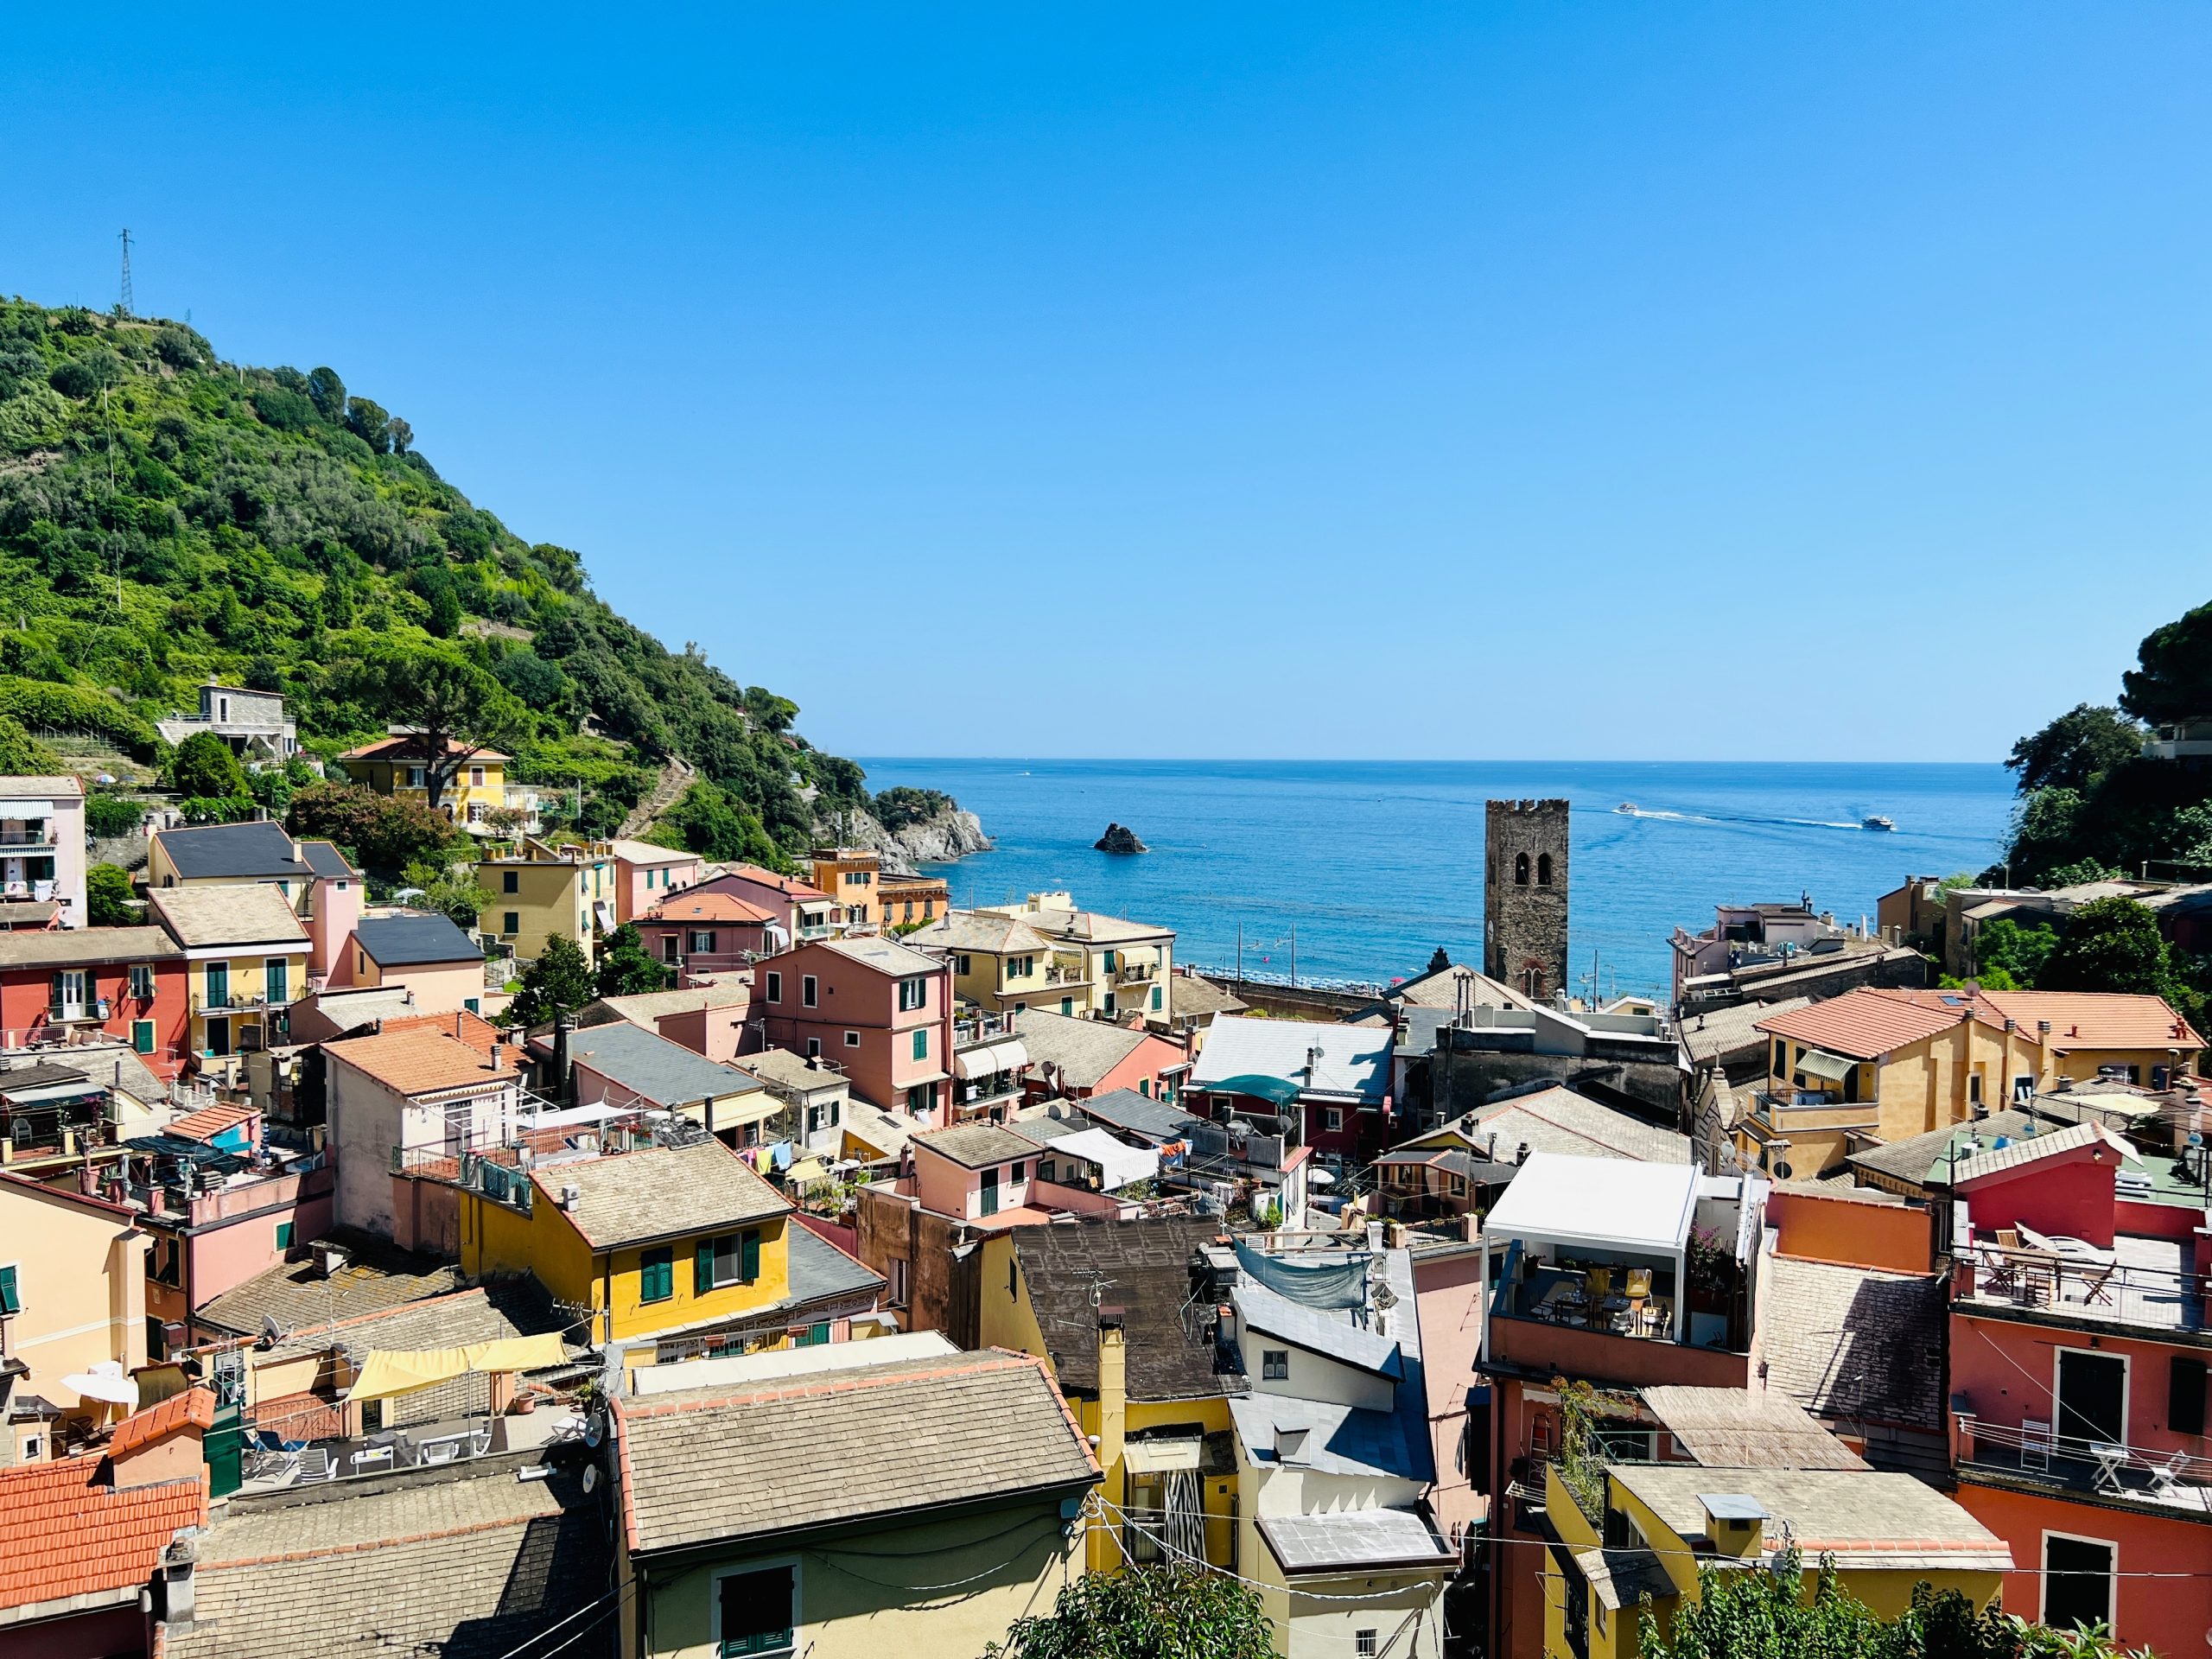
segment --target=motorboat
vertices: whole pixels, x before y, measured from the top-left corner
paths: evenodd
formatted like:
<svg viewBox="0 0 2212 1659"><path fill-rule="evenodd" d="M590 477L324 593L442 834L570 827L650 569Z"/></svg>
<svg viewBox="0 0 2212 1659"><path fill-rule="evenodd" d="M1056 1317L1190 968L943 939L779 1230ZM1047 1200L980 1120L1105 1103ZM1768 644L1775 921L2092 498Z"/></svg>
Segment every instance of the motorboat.
<svg viewBox="0 0 2212 1659"><path fill-rule="evenodd" d="M1897 826L1891 818L1880 815L1870 815L1862 819L1861 828L1867 830L1894 831Z"/></svg>
<svg viewBox="0 0 2212 1659"><path fill-rule="evenodd" d="M1638 816L1641 810L1633 802L1624 801L1614 809L1618 815Z"/></svg>

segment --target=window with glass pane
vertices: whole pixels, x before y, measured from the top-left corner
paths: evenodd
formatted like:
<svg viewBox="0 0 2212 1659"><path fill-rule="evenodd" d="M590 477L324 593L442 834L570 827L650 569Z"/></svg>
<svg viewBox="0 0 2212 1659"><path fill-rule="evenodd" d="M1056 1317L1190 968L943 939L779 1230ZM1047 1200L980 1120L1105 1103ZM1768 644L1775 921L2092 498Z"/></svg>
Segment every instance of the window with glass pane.
<svg viewBox="0 0 2212 1659"><path fill-rule="evenodd" d="M134 964L130 970L130 994L134 998L142 1000L149 999L155 995L153 969L147 964Z"/></svg>
<svg viewBox="0 0 2212 1659"><path fill-rule="evenodd" d="M900 1011L913 1011L920 1009L925 1006L926 999L926 980L918 977L900 980L899 983L898 1006Z"/></svg>
<svg viewBox="0 0 2212 1659"><path fill-rule="evenodd" d="M754 1656L785 1654L792 1649L794 1631L794 1569L788 1567L726 1576L717 1584L718 1651L722 1659L751 1659Z"/></svg>

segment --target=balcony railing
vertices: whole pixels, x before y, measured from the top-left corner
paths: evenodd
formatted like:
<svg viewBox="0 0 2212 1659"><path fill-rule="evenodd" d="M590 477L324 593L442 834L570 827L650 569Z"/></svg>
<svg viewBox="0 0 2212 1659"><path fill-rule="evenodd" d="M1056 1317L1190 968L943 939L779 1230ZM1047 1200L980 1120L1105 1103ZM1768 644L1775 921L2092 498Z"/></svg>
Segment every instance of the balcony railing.
<svg viewBox="0 0 2212 1659"><path fill-rule="evenodd" d="M2178 1450L2163 1452L2091 1438L2059 1434L2046 1422L2015 1426L1983 1423L1969 1411L1960 1411L1961 1466L2012 1478L2062 1485L2071 1490L2212 1514L2212 1459Z"/></svg>
<svg viewBox="0 0 2212 1659"><path fill-rule="evenodd" d="M955 1020L954 1039L956 1047L965 1047L1015 1036L1016 1015L1010 1012L984 1014Z"/></svg>
<svg viewBox="0 0 2212 1659"><path fill-rule="evenodd" d="M1157 975L1156 964L1149 963L1126 963L1116 969L1115 982L1120 985L1142 984L1151 982Z"/></svg>
<svg viewBox="0 0 2212 1659"><path fill-rule="evenodd" d="M57 844L56 832L50 827L43 830L0 830L0 849L52 848Z"/></svg>
<svg viewBox="0 0 2212 1659"><path fill-rule="evenodd" d="M2171 1269L2119 1261L2088 1260L2042 1251L1978 1245L1960 1264L1955 1287L1959 1300L1980 1305L2006 1306L2176 1330L2202 1330L2205 1326L2202 1288L2195 1274L2178 1265ZM2177 1265L2183 1258L2177 1243L2172 1251Z"/></svg>
<svg viewBox="0 0 2212 1659"><path fill-rule="evenodd" d="M190 999L191 1011L194 1014L257 1012L288 1007L294 999L289 994L276 996L232 991L223 993L219 997L194 993Z"/></svg>

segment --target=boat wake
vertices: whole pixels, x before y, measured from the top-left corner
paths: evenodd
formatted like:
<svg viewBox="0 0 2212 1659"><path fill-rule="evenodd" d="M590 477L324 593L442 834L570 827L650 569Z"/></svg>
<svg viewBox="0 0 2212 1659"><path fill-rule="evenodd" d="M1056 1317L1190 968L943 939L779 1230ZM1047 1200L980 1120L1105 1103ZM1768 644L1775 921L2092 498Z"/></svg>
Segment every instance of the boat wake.
<svg viewBox="0 0 2212 1659"><path fill-rule="evenodd" d="M1803 817L1739 814L1703 814L1643 808L1625 801L1613 809L1615 815L1646 820L1709 824L1733 824L1859 831L1871 826L1867 820L1858 818L1840 820L1823 820Z"/></svg>

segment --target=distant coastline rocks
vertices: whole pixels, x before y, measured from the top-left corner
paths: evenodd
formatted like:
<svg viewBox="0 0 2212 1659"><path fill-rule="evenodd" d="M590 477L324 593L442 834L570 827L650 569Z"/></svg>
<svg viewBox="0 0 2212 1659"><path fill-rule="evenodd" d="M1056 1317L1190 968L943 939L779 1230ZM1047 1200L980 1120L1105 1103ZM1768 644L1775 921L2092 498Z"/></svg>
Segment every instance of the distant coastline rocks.
<svg viewBox="0 0 2212 1659"><path fill-rule="evenodd" d="M1095 849L1111 854L1124 855L1141 854L1149 850L1146 844L1130 830L1116 823L1109 823L1106 831L1094 844Z"/></svg>

